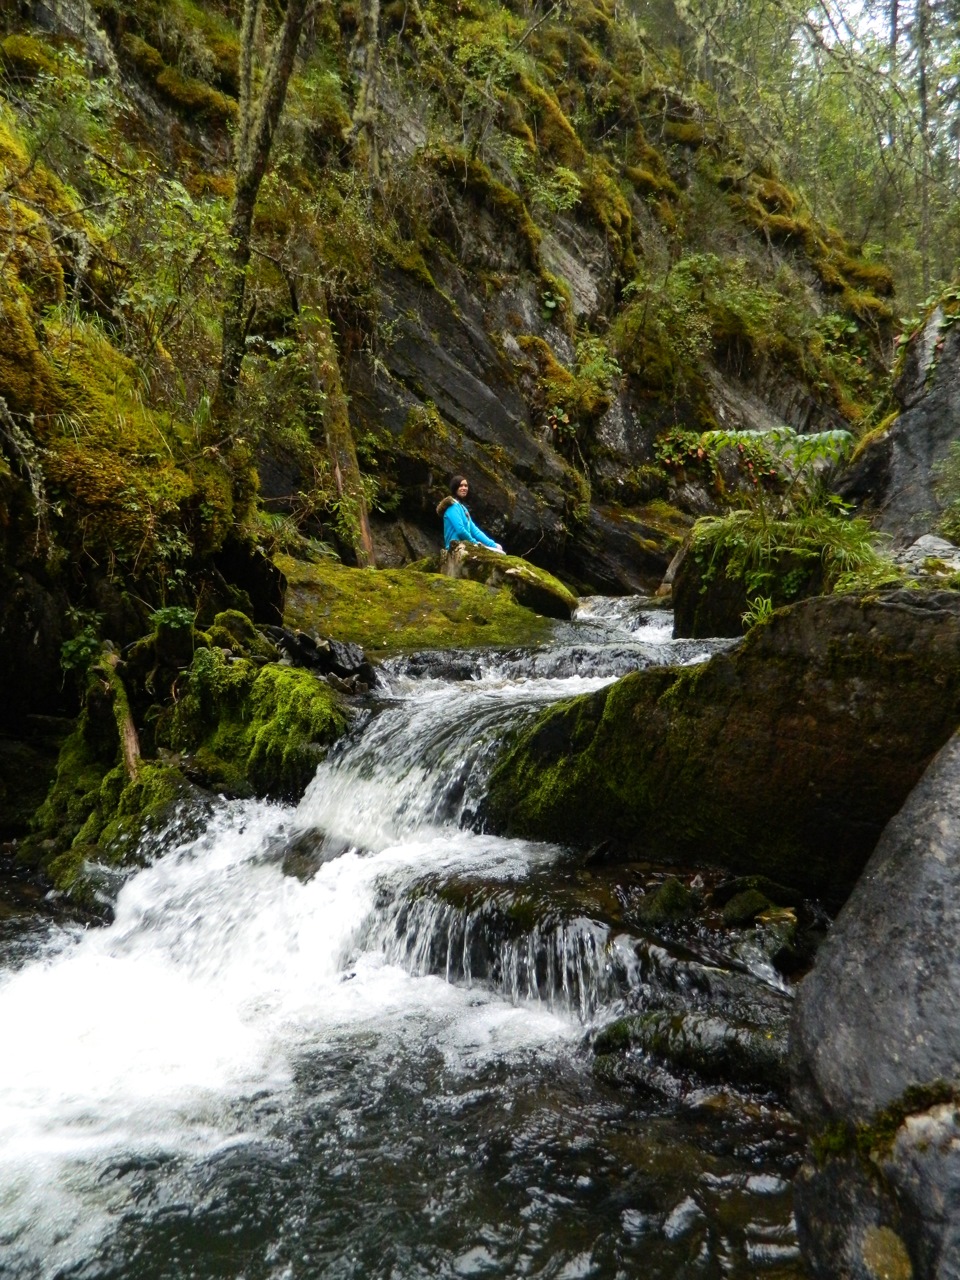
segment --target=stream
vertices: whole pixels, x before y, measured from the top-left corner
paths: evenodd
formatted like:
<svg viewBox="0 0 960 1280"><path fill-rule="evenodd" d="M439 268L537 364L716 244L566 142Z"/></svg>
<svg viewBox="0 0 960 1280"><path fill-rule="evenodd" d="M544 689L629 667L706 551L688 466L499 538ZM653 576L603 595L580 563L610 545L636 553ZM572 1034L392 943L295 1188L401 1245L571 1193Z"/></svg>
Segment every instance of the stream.
<svg viewBox="0 0 960 1280"><path fill-rule="evenodd" d="M596 1031L624 1012L687 1004L710 1010L735 1004L783 1018L792 996L761 951L702 937L650 934L617 926L602 904L624 894L616 867L588 876L563 848L484 834L478 816L497 743L549 701L596 688L641 665L701 661L724 642L671 641L669 617L633 601L587 600L550 648L533 652L428 654L390 661L352 730L322 765L299 805L219 801L205 829L125 879L116 891L111 924L92 927L27 911L0 916L0 1275L6 1280L334 1280L493 1277L796 1280L805 1275L795 1242L790 1183L802 1144L784 1104L763 1090L703 1081L642 1061L632 1088L598 1077L592 1045Z"/></svg>

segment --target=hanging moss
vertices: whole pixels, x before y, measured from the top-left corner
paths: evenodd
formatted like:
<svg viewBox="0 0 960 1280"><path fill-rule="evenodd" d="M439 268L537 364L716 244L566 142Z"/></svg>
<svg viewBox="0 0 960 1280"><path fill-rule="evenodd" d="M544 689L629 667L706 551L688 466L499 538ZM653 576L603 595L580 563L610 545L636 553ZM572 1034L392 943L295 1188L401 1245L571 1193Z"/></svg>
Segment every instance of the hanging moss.
<svg viewBox="0 0 960 1280"><path fill-rule="evenodd" d="M581 206L590 213L605 231L617 257L625 270L631 270L637 265L632 243L632 217L629 206L613 175L603 163L597 161L581 177Z"/></svg>
<svg viewBox="0 0 960 1280"><path fill-rule="evenodd" d="M14 81L27 82L34 80L41 74L52 76L57 75L57 66L55 54L44 42L32 36L21 33L14 33L7 36L0 44L0 74Z"/></svg>
<svg viewBox="0 0 960 1280"><path fill-rule="evenodd" d="M539 147L553 156L558 163L574 170L578 169L584 164L585 155L582 143L554 96L522 75L518 80L519 90L525 100L532 106L536 124L535 135Z"/></svg>
<svg viewBox="0 0 960 1280"><path fill-rule="evenodd" d="M464 190L512 226L526 246L531 264L535 267L539 265L539 250L542 234L534 222L521 197L495 179L487 167L461 149L448 146L431 147L428 157L433 166L440 172L451 178Z"/></svg>
<svg viewBox="0 0 960 1280"><path fill-rule="evenodd" d="M138 71L176 108L194 118L224 125L237 119L237 102L200 80L185 76L175 67L167 64L161 52L139 36L129 32L123 36L121 47Z"/></svg>
<svg viewBox="0 0 960 1280"><path fill-rule="evenodd" d="M684 120L667 120L663 126L664 137L670 142L693 149L701 147L708 141L703 126L696 121Z"/></svg>

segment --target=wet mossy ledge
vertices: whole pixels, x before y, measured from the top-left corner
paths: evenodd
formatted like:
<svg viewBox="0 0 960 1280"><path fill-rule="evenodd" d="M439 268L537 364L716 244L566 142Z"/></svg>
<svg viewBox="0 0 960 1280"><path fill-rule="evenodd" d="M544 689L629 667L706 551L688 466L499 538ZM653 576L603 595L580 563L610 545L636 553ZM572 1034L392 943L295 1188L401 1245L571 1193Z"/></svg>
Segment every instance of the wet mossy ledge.
<svg viewBox="0 0 960 1280"><path fill-rule="evenodd" d="M215 795L293 800L301 795L329 747L346 729L350 712L342 695L313 672L274 661L280 655L269 639L236 610L217 615L208 631L195 631L188 610L167 610L182 617L161 618L152 634L131 646L122 662L108 645L87 672L81 714L60 749L54 780L17 857L76 900L92 905L105 870L143 863L168 843L191 832Z"/></svg>
<svg viewBox="0 0 960 1280"><path fill-rule="evenodd" d="M671 864L711 864L744 874L760 874L838 905L849 894L884 826L902 804L932 757L960 723L960 671L955 660L960 637L960 600L954 592L916 593L902 590L870 597L837 596L808 599L775 614L769 623L752 631L740 646L696 668L639 671L605 689L552 707L500 754L491 779L485 821L499 832L550 840L585 849L606 840L624 856L652 857Z"/></svg>
<svg viewBox="0 0 960 1280"><path fill-rule="evenodd" d="M307 631L313 630L359 644L374 655L425 649L535 645L548 640L552 631L550 620L519 604L509 589L445 576L412 567L396 570L349 569L332 559L312 563L281 555L274 560L286 579L285 625ZM539 580L551 578L521 560L524 570Z"/></svg>

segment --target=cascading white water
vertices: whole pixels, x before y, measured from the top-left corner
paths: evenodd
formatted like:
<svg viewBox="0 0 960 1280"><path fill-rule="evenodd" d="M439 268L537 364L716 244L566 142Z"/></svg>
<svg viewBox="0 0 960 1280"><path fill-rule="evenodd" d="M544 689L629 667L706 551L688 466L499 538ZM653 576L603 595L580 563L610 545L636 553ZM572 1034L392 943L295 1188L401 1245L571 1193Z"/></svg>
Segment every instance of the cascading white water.
<svg viewBox="0 0 960 1280"><path fill-rule="evenodd" d="M252 1211L236 1209L235 1235L257 1237L230 1265L170 1221L170 1205L193 1204L187 1215L218 1223L205 1198L213 1170L250 1160L265 1203L284 1179L271 1162L293 1167L321 1204L338 1205L337 1167L365 1170L368 1158L349 1125L336 1140L339 1157L304 1152L306 1117L326 1106L324 1131L339 1132L344 1115L378 1116L383 1153L396 1146L398 1118L413 1104L389 1101L422 1078L414 1094L439 1090L440 1119L429 1109L416 1123L437 1130L446 1161L439 1185L423 1190L423 1205L431 1204L484 1133L474 1128L458 1157L459 1119L443 1118L445 1095L458 1118L477 1082L514 1074L524 1089L552 1090L582 1033L574 1001L553 1009L527 998L538 994L524 973L512 972L502 992L438 977L388 946L373 922L392 919L389 907L414 880L466 870L490 880L520 878L557 860L556 848L474 833L459 826L481 797L485 769L505 728L547 701L602 684L610 676L529 682L490 660L478 683L396 679L385 708L324 764L298 808L252 802L221 804L203 835L129 878L118 896L113 924L85 931L54 928L31 962L0 975L0 1275L29 1278L215 1275L280 1277L381 1274L353 1262L367 1247L346 1225L338 1232L278 1200L263 1240L249 1224ZM472 1274L454 1261L472 1254L439 1231L428 1270L401 1263L383 1275ZM460 1231L499 1262L474 1273L522 1274L519 1255L493 1247L494 1224ZM286 873L284 859L292 844L314 849L313 874L305 881ZM373 1094L367 1109L354 1112L355 1083L343 1060L362 1062ZM386 1153L356 1197L372 1215ZM408 1135L401 1161L416 1169L415 1140ZM522 1256L538 1257L535 1232ZM303 1247L287 1247L299 1229Z"/></svg>

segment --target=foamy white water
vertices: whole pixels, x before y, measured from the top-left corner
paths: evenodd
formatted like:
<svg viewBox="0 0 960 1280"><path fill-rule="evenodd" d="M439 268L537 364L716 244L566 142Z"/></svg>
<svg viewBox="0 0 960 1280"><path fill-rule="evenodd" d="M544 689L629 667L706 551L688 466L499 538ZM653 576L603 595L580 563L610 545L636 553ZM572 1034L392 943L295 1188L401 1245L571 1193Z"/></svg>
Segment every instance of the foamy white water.
<svg viewBox="0 0 960 1280"><path fill-rule="evenodd" d="M461 710L450 717L451 690L437 683L384 712L355 749L324 765L298 809L255 802L223 804L203 835L131 877L120 892L112 925L89 930L41 962L0 978L0 1018L5 1044L0 1066L0 1240L44 1257L47 1275L86 1250L117 1209L97 1188L97 1170L112 1157L198 1155L245 1136L234 1103L264 1090L281 1096L290 1084L296 1058L313 1046L366 1026L404 1038L428 1035L451 1060L475 1066L478 1056L564 1043L577 1033L573 1021L538 1008L518 1009L490 993L467 991L386 963L381 951L356 954L357 939L380 894L425 873L462 866L491 875L516 875L557 855L551 848L460 831L445 811L446 779L467 763L472 745L482 742L516 690L497 680L476 695L470 731ZM312 827L350 845L305 883L283 872L282 853L288 838ZM534 703L557 696L561 681L528 699ZM568 681L571 693L603 682ZM449 768L438 777L435 762L445 757ZM427 764L416 758L429 745Z"/></svg>
<svg viewBox="0 0 960 1280"><path fill-rule="evenodd" d="M565 1071L583 1031L574 1013L540 1004L528 979L536 960L514 975L514 1001L480 985L452 985L390 945L393 907L412 885L432 875L514 880L548 868L562 855L550 846L474 833L459 826L477 803L503 733L550 700L602 686L610 676L526 679L494 657L479 662L480 678L464 683L396 678L380 714L325 762L298 807L253 802L220 804L204 834L130 877L120 892L112 925L83 932L63 930L27 966L0 975L0 1274L27 1280L219 1277L295 1280L335 1277L557 1274L555 1258L568 1256L566 1274L615 1274L590 1263L590 1247L566 1239L575 1193L589 1197L593 1166L607 1159L602 1113L577 1115L579 1075L565 1095ZM457 1180L501 1141L516 1148L486 1190L461 1200ZM585 972L606 944L600 926L581 934L558 932L560 976L567 956ZM605 1226L587 1199L583 1238L614 1241L619 1258L646 1247L636 1231L619 1237L619 1209ZM232 1204L234 1167L257 1188L251 1207L240 1201L223 1242L220 1204ZM570 1182L550 1150L559 1140L586 1154ZM298 879L283 865L290 849L309 852L310 878ZM459 1216L452 1237L445 1225L449 1199Z"/></svg>

